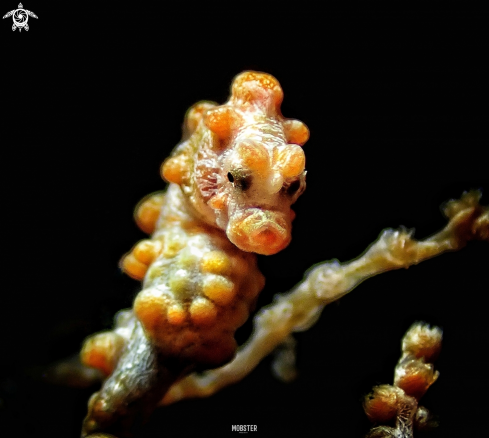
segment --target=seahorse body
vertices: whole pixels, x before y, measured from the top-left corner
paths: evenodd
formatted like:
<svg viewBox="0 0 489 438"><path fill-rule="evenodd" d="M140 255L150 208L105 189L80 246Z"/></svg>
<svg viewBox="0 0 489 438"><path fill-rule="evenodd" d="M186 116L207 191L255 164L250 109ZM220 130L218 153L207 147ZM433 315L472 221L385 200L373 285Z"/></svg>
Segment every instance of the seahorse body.
<svg viewBox="0 0 489 438"><path fill-rule="evenodd" d="M135 317L129 313L116 326L114 331L99 334L87 340L82 351L82 359L87 365L98 368L110 375L118 367L128 366L128 354L125 350L135 335L139 322L150 345L162 362L174 361L181 369L218 367L231 360L236 352L235 330L245 322L264 283L264 278L257 268L255 253L268 255L276 253L287 246L291 238L291 224L294 214L290 207L305 189L305 157L301 146L307 141L309 134L307 127L297 120L285 119L280 112L283 93L278 81L267 73L245 72L234 78L230 100L221 106L208 102L197 103L187 113L184 124L184 138L161 168L162 177L171 183L165 193L157 193L142 201L136 211L136 220L141 229L152 234L151 239L140 241L122 261L122 267L132 277L144 280L142 290L135 299L133 310Z"/></svg>

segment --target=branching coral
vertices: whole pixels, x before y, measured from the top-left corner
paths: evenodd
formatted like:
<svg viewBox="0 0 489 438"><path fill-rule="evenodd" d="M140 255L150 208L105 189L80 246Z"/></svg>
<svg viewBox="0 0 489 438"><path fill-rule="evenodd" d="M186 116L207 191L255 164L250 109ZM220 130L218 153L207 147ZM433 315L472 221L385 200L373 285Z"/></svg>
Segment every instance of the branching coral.
<svg viewBox="0 0 489 438"><path fill-rule="evenodd" d="M445 212L451 221L443 231L424 241L415 241L407 230L388 230L358 259L343 265L336 261L316 265L306 276L303 282L258 313L255 319L255 330L250 340L238 350L234 335L236 329L244 323L253 309L264 280L256 265L255 253L269 255L277 253L287 246L291 238L291 223L295 214L290 208L305 188L305 156L301 147L308 139L309 131L300 121L283 118L279 109L284 93L275 78L264 73L246 72L234 78L230 100L220 107L208 102L200 102L190 109L185 119L183 140L162 167L162 176L171 184L166 192L154 194L142 201L136 211L136 219L141 229L152 234L151 239L139 242L122 261L122 268L133 278L144 279L143 290L136 296L133 309L119 313L114 331L97 334L87 340L82 351L82 359L86 365L100 369L107 377L101 390L91 398L82 436L94 438L111 433L121 438L133 436L139 425L146 419L161 399L166 404L188 397L207 396L224 386L239 380L253 369L262 358L281 345L286 353L278 356L275 369L285 380L294 376L291 332L305 330L317 320L324 306L344 295L365 279L382 272L412 265L448 250L456 250L473 238L489 240L489 212L478 204L479 193L470 191L458 201L449 202Z"/></svg>
<svg viewBox="0 0 489 438"><path fill-rule="evenodd" d="M441 348L442 332L440 328L436 327L431 328L427 325L422 323L415 323L406 333L402 342L402 354L396 367L393 385L382 385L374 387L372 393L367 396L364 403L365 412L371 421L381 423L386 423L395 419L395 427L381 426L373 428L366 438L413 438L413 428L420 429L426 429L436 425L429 411L418 403L420 399L431 385L438 379L439 372L434 370L433 362L438 356Z"/></svg>
<svg viewBox="0 0 489 438"><path fill-rule="evenodd" d="M199 375L193 374L172 387L162 402L166 404L188 397L208 396L224 386L238 381L251 371L261 359L287 340L291 332L305 330L316 322L324 306L342 297L367 278L392 269L406 268L448 250L460 249L470 239L480 239L489 241L489 210L480 206L478 202L480 194L476 192L464 193L460 200L448 202L444 212L451 220L442 231L423 241L412 240L411 233L405 230L385 230L374 244L358 259L342 264L336 261L318 264L307 273L305 279L288 293L277 296L275 302L260 311L255 318L255 326L253 336L239 351L235 359L224 367ZM275 369L282 369L279 363ZM289 371L291 367L283 367Z"/></svg>

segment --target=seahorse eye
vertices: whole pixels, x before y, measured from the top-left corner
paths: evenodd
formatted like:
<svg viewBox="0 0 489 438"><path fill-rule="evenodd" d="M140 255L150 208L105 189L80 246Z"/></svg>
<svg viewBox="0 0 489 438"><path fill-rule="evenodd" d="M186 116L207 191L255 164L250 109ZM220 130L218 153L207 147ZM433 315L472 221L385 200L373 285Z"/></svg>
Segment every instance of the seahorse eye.
<svg viewBox="0 0 489 438"><path fill-rule="evenodd" d="M252 179L251 175L249 175L238 179L237 181L236 179L235 186L237 187L244 191L248 190L249 189L251 185Z"/></svg>
<svg viewBox="0 0 489 438"><path fill-rule="evenodd" d="M227 176L228 180L232 183L234 187L244 191L248 190L251 187L252 177L249 173L245 173L240 169L228 172Z"/></svg>
<svg viewBox="0 0 489 438"><path fill-rule="evenodd" d="M294 195L300 188L301 184L300 180L296 180L292 182L287 189L287 194L292 195Z"/></svg>

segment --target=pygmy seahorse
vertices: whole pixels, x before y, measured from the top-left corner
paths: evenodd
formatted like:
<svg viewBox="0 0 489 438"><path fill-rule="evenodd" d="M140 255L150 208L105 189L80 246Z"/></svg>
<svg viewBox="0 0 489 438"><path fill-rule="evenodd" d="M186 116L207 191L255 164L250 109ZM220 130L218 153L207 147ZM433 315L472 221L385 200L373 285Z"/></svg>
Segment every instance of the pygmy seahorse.
<svg viewBox="0 0 489 438"><path fill-rule="evenodd" d="M118 314L115 330L94 335L86 340L81 353L82 361L87 365L99 369L108 376L100 392L94 394L89 403L89 411L84 423L83 436L101 432L115 434L119 437L132 436L133 430L154 408L172 383L196 369L216 368L232 360L238 348L233 334L248 318L265 280L257 267L255 254L272 255L284 249L291 240L292 205L305 189L305 156L301 146L308 140L309 131L301 121L283 118L280 109L283 93L278 81L267 73L245 72L234 78L229 101L222 105L209 102L196 103L185 116L183 140L161 167L162 177L170 183L168 189L145 198L136 209L136 221L142 230L151 234L151 239L140 241L122 260L122 269L132 277L143 281L143 289L135 298L133 309Z"/></svg>

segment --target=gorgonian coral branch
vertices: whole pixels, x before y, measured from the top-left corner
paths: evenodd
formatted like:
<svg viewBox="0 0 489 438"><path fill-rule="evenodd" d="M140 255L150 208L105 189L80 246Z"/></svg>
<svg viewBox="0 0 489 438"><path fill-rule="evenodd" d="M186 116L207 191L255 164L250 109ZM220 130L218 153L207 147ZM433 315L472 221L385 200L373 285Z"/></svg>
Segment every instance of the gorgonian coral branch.
<svg viewBox="0 0 489 438"><path fill-rule="evenodd" d="M450 220L445 228L428 239L421 241L413 240L411 232L404 230L384 230L378 240L372 244L362 256L350 262L342 263L335 261L318 264L309 271L303 281L287 294L278 295L273 303L263 309L254 317L254 331L251 339L240 348L234 360L223 367L200 374L192 374L170 388L162 403L167 404L189 397L203 397L211 395L223 387L238 381L251 372L262 359L285 341L292 332L307 329L317 320L324 306L342 297L368 278L393 269L406 268L447 251L459 249L472 239L489 241L489 209L479 205L480 192L472 191L463 195L461 199L448 202L444 210Z"/></svg>

